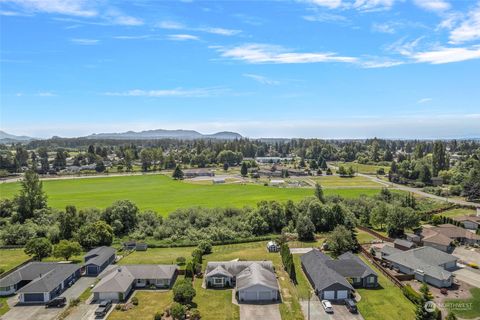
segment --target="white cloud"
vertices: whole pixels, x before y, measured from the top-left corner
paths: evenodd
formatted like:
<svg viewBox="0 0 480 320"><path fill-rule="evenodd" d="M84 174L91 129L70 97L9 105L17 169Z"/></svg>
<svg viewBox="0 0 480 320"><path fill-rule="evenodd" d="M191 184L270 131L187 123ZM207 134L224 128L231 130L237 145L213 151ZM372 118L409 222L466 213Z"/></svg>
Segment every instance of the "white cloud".
<svg viewBox="0 0 480 320"><path fill-rule="evenodd" d="M380 33L394 34L396 31L395 26L391 23L373 23L372 26L372 31Z"/></svg>
<svg viewBox="0 0 480 320"><path fill-rule="evenodd" d="M158 23L157 22L156 27L164 29L177 30L183 30L201 32L225 36L232 36L241 33L241 30L230 29L215 27L206 26L198 27L190 27L184 24L173 21L162 21Z"/></svg>
<svg viewBox="0 0 480 320"><path fill-rule="evenodd" d="M151 37L151 35L122 35L118 36L114 36L113 38L119 40L136 40L147 39Z"/></svg>
<svg viewBox="0 0 480 320"><path fill-rule="evenodd" d="M354 8L361 11L365 11L369 12L373 11L388 10L394 5L395 0L356 0L353 5Z"/></svg>
<svg viewBox="0 0 480 320"><path fill-rule="evenodd" d="M324 12L319 12L314 14L310 15L303 16L303 19L307 21L314 22L334 22L345 23L350 21L345 17L341 15Z"/></svg>
<svg viewBox="0 0 480 320"><path fill-rule="evenodd" d="M95 45L99 43L99 40L95 39L76 38L75 38L74 39L70 39L71 42L75 44L82 45Z"/></svg>
<svg viewBox="0 0 480 320"><path fill-rule="evenodd" d="M250 74L246 73L247 74L243 74L243 76L254 80L262 84L267 85L276 85L280 84L280 82L261 75L254 74Z"/></svg>
<svg viewBox="0 0 480 320"><path fill-rule="evenodd" d="M408 56L412 54L418 46L423 38L424 37L418 37L417 39L410 41L406 41L405 37L401 39L386 47L387 51L388 51L400 54L406 56Z"/></svg>
<svg viewBox="0 0 480 320"><path fill-rule="evenodd" d="M450 36L450 43L461 43L478 39L480 38L480 2L473 10L469 12L467 18L456 28L451 31Z"/></svg>
<svg viewBox="0 0 480 320"><path fill-rule="evenodd" d="M417 104L422 104L430 102L434 99L431 98L421 98L423 99L419 99L417 102Z"/></svg>
<svg viewBox="0 0 480 320"><path fill-rule="evenodd" d="M341 5L342 7L342 0L300 0L300 1L309 3L315 5L332 9L339 8Z"/></svg>
<svg viewBox="0 0 480 320"><path fill-rule="evenodd" d="M57 95L52 92L46 91L42 91L44 92L39 92L38 91L37 96L42 97L53 97Z"/></svg>
<svg viewBox="0 0 480 320"><path fill-rule="evenodd" d="M442 0L414 0L414 3L419 7L426 10L431 11L440 12L448 10L451 6L449 5L451 4L446 1Z"/></svg>
<svg viewBox="0 0 480 320"><path fill-rule="evenodd" d="M84 17L89 17L96 16L98 13L95 8L92 7L92 1L84 0L2 0L2 3L8 3L19 6L25 10L33 12L40 12L51 13Z"/></svg>
<svg viewBox="0 0 480 320"><path fill-rule="evenodd" d="M358 60L355 57L339 56L335 53L329 52L308 52L304 53L292 52L280 46L264 44L247 44L229 48L223 47L212 47L221 53L222 57L245 61L246 62L254 64L266 63L287 64L306 63L335 62L354 63Z"/></svg>
<svg viewBox="0 0 480 320"><path fill-rule="evenodd" d="M118 92L107 92L103 95L110 96L118 96L141 97L152 97L156 98L167 97L206 97L217 96L227 92L228 90L224 88L215 87L213 88L206 88L184 89L183 88L167 89L150 90L136 89L126 91Z"/></svg>
<svg viewBox="0 0 480 320"><path fill-rule="evenodd" d="M199 37L193 35L187 34L172 34L167 36L169 40L180 41L195 40L199 40Z"/></svg>
<svg viewBox="0 0 480 320"><path fill-rule="evenodd" d="M464 61L474 59L480 59L480 45L477 46L473 46L469 48L461 47L440 47L434 50L412 53L410 56L417 62L422 62L434 64L441 64Z"/></svg>
<svg viewBox="0 0 480 320"><path fill-rule="evenodd" d="M238 30L230 29L211 27L200 27L202 28L198 28L194 29L196 30L208 33L226 36L232 36L240 33L242 31Z"/></svg>
<svg viewBox="0 0 480 320"><path fill-rule="evenodd" d="M173 30L187 29L187 28L184 24L173 21L162 21L158 23L157 22L156 27L164 29L175 29Z"/></svg>
<svg viewBox="0 0 480 320"><path fill-rule="evenodd" d="M387 68L405 64L405 62L404 61L396 60L389 59L376 57L377 58L372 58L366 59L362 61L359 63L361 67L368 69L381 68Z"/></svg>

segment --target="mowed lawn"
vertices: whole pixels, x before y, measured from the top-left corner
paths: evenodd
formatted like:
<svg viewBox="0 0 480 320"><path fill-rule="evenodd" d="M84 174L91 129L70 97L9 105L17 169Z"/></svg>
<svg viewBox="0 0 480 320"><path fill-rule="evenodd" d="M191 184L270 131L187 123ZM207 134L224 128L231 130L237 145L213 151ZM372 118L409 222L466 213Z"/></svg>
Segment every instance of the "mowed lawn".
<svg viewBox="0 0 480 320"><path fill-rule="evenodd" d="M397 287L378 270L368 261L362 258L378 274L378 281L381 286L377 289L356 289L362 298L358 303L358 308L365 320L386 320L409 319L415 319L415 305L405 297L400 289Z"/></svg>
<svg viewBox="0 0 480 320"><path fill-rule="evenodd" d="M456 316L466 319L477 319L480 315L480 288L469 289L471 293L473 298L461 300L454 299L446 301L447 308L454 312Z"/></svg>
<svg viewBox="0 0 480 320"><path fill-rule="evenodd" d="M195 206L214 207L232 207L255 206L260 200L275 200L279 201L294 200L300 200L307 196L313 195L313 189L307 188L281 188L247 184L247 185L228 184L222 185L197 185L173 180L169 177L161 175L145 175L141 176L127 176L43 181L44 189L48 196L48 202L50 206L61 209L68 205L74 205L81 209L90 207L105 208L117 200L126 199L133 201L143 210L154 210L165 216L176 209ZM357 188L353 189L325 189L325 195L337 194L344 197L357 197L362 194L370 196L377 194L378 190L371 188L364 189ZM2 183L0 187L0 199L13 197L20 189L20 183Z"/></svg>
<svg viewBox="0 0 480 320"><path fill-rule="evenodd" d="M177 248L150 248L146 251L135 251L120 260L118 264L124 265L133 264L176 264L176 257L184 257L188 260L191 256L194 247L179 247Z"/></svg>
<svg viewBox="0 0 480 320"><path fill-rule="evenodd" d="M30 258L29 256L25 254L24 249L0 249L0 269L3 269L4 271L5 272L19 265L24 262Z"/></svg>
<svg viewBox="0 0 480 320"><path fill-rule="evenodd" d="M109 315L108 320L152 320L156 312L162 312L173 303L173 295L171 290L166 291L136 291L134 296L138 298L138 305L127 311L115 310Z"/></svg>
<svg viewBox="0 0 480 320"><path fill-rule="evenodd" d="M312 181L313 180L321 184L323 188L346 187L358 187L379 188L383 187L383 185L363 176L346 177L342 177L334 175L330 176L322 176L312 177Z"/></svg>
<svg viewBox="0 0 480 320"><path fill-rule="evenodd" d="M356 172L366 174L376 174L378 169L383 168L386 174L387 173L388 173L391 167L387 166L373 165L354 163L356 162L332 162L331 164L338 167L341 166L345 166L343 167L347 168L351 166L355 171Z"/></svg>
<svg viewBox="0 0 480 320"><path fill-rule="evenodd" d="M476 214L476 210L461 208L457 208L459 209L454 209L445 211L438 214L438 215L442 216L451 217L451 218L459 216L470 215L474 215Z"/></svg>

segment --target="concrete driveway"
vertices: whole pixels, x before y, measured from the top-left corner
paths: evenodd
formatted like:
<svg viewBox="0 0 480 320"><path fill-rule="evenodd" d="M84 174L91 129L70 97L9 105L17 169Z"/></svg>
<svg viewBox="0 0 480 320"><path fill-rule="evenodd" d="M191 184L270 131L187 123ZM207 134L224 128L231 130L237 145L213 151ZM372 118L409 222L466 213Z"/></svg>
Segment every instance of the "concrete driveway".
<svg viewBox="0 0 480 320"><path fill-rule="evenodd" d="M339 304L333 304L334 313L326 313L324 310L320 300L316 298L312 298L310 301L310 320L348 320L352 319L363 320L363 318L360 313L354 314L349 312L345 305ZM300 302L305 319L308 319L308 300L300 300Z"/></svg>
<svg viewBox="0 0 480 320"><path fill-rule="evenodd" d="M475 287L480 288L480 271L479 271L472 269L462 268L457 270L453 271L453 275L454 274L456 279L464 282Z"/></svg>
<svg viewBox="0 0 480 320"><path fill-rule="evenodd" d="M17 305L18 299L16 295L7 300L10 306L10 310L0 318L2 320L23 320L27 319L44 320L51 320L56 318L66 307L62 308L47 308L43 305ZM79 297L89 286L95 282L95 278L82 277L61 295L66 297L68 302L71 299Z"/></svg>
<svg viewBox="0 0 480 320"><path fill-rule="evenodd" d="M270 320L281 320L281 317L279 309L279 303L273 304L239 304L240 310L240 320L249 320L253 319Z"/></svg>
<svg viewBox="0 0 480 320"><path fill-rule="evenodd" d="M456 257L458 258L465 263L472 262L478 264L476 265L480 265L480 252L476 249L471 248L467 249L463 246L460 246L455 248L452 254Z"/></svg>

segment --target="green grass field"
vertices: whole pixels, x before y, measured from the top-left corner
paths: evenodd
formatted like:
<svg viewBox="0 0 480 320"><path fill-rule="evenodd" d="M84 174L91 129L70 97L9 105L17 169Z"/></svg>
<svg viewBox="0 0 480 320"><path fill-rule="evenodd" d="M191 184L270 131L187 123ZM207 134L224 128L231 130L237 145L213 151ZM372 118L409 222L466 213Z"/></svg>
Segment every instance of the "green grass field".
<svg viewBox="0 0 480 320"><path fill-rule="evenodd" d="M466 209L461 208L457 209L454 209L446 211L439 213L439 215L453 218L454 217L466 215L474 215L476 214L476 210Z"/></svg>
<svg viewBox="0 0 480 320"><path fill-rule="evenodd" d="M365 320L370 320L379 319L386 320L409 319L415 319L415 305L405 297L400 289L397 287L378 270L366 260L366 259L361 258L376 271L378 275L378 281L381 286L377 289L356 289L362 298L358 303L358 308Z"/></svg>
<svg viewBox="0 0 480 320"><path fill-rule="evenodd" d="M381 188L384 186L366 177L360 176L349 177L331 176L324 176L312 177L311 179L321 184L323 188L336 187L356 187Z"/></svg>
<svg viewBox="0 0 480 320"><path fill-rule="evenodd" d="M143 210L150 209L166 215L176 209L195 206L216 207L232 207L255 206L260 200L276 200L280 201L293 200L299 200L307 196L313 195L313 190L308 188L285 188L267 187L259 185L239 185L235 184L217 185L197 185L179 181L175 181L168 177L161 175L146 175L142 176L126 176L43 181L43 185L48 197L49 205L55 208L63 209L67 205L74 205L80 208L94 207L105 208L117 200L128 199L134 202ZM357 188L353 189L325 189L325 195L337 194L344 197L357 197L361 194L370 195L378 194L378 190L371 188L366 189ZM12 197L19 191L20 183L5 183L0 185L0 199Z"/></svg>
<svg viewBox="0 0 480 320"><path fill-rule="evenodd" d="M23 249L0 249L0 269L3 269L4 271L5 272L19 265L24 262L30 258L28 255L26 255Z"/></svg>
<svg viewBox="0 0 480 320"><path fill-rule="evenodd" d="M470 290L473 297L469 299L459 300L455 299L446 301L446 305L449 310L454 312L456 316L465 319L477 319L480 314L480 288L474 288Z"/></svg>
<svg viewBox="0 0 480 320"><path fill-rule="evenodd" d="M138 299L138 305L127 311L113 310L111 314L109 315L108 320L115 320L119 319L124 320L152 320L156 312L162 312L169 306L173 303L173 295L171 290L167 291L138 291L134 294Z"/></svg>
<svg viewBox="0 0 480 320"><path fill-rule="evenodd" d="M359 173L368 174L376 174L378 169L383 168L386 174L387 173L389 172L390 168L389 166L372 165L364 164L359 164L355 162L332 162L331 164L338 167L342 165L347 168L351 166L352 166L355 171Z"/></svg>
<svg viewBox="0 0 480 320"><path fill-rule="evenodd" d="M0 317L9 311L10 309L7 303L7 297L0 297Z"/></svg>
<svg viewBox="0 0 480 320"><path fill-rule="evenodd" d="M177 248L150 248L146 251L135 251L120 260L119 264L123 265L132 264L176 264L176 258L181 256L186 258L188 260L191 256L194 247L179 247Z"/></svg>

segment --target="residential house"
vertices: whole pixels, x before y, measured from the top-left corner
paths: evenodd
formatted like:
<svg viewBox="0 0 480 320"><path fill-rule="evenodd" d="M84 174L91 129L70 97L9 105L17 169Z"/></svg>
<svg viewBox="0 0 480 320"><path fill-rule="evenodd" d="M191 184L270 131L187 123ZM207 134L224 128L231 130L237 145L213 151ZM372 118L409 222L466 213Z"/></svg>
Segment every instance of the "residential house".
<svg viewBox="0 0 480 320"><path fill-rule="evenodd" d="M393 268L404 274L412 275L419 281L427 283L437 287L449 287L452 285L454 276L450 271L456 267L457 258L452 255L446 253L431 247L425 246L424 247L416 248L406 251L404 251L394 248L389 249L390 253L384 256L383 259L389 262Z"/></svg>
<svg viewBox="0 0 480 320"><path fill-rule="evenodd" d="M430 228L434 231L460 243L465 244L471 244L480 243L480 236L464 228L459 227L451 224L443 224Z"/></svg>
<svg viewBox="0 0 480 320"><path fill-rule="evenodd" d="M103 247L98 247L91 250L84 256L85 275L90 276L96 276L100 274L108 265L113 263L116 257L116 253L115 249L105 246L101 246Z"/></svg>
<svg viewBox="0 0 480 320"><path fill-rule="evenodd" d="M81 266L76 264L34 262L30 262L4 277L0 281L0 295L10 295L15 293L19 293L19 299L20 303L44 303L58 296L79 278L81 274Z"/></svg>
<svg viewBox="0 0 480 320"><path fill-rule="evenodd" d="M99 301L105 300L118 301L124 301L132 291L137 288L171 288L175 281L178 272L176 265L122 265L107 271L99 282L92 290L94 296L94 300Z"/></svg>
<svg viewBox="0 0 480 320"><path fill-rule="evenodd" d="M197 169L189 169L183 170L184 178L207 177L214 177L215 175L215 171L211 169L201 168Z"/></svg>
<svg viewBox="0 0 480 320"><path fill-rule="evenodd" d="M276 301L280 298L279 288L274 269L271 261L232 261L228 262L208 262L205 273L205 280L207 287L234 287L236 290L236 294L239 301L248 301L252 302L269 301Z"/></svg>
<svg viewBox="0 0 480 320"><path fill-rule="evenodd" d="M342 255L335 260L316 249L302 255L301 260L302 267L307 277L314 288L317 296L322 300L343 300L351 297L355 287L373 288L378 286L378 275L368 265L355 255L349 252Z"/></svg>
<svg viewBox="0 0 480 320"><path fill-rule="evenodd" d="M473 230L475 231L479 229L480 223L480 215L466 215L462 216L454 217L453 220L457 221L463 224L464 228L466 229Z"/></svg>

